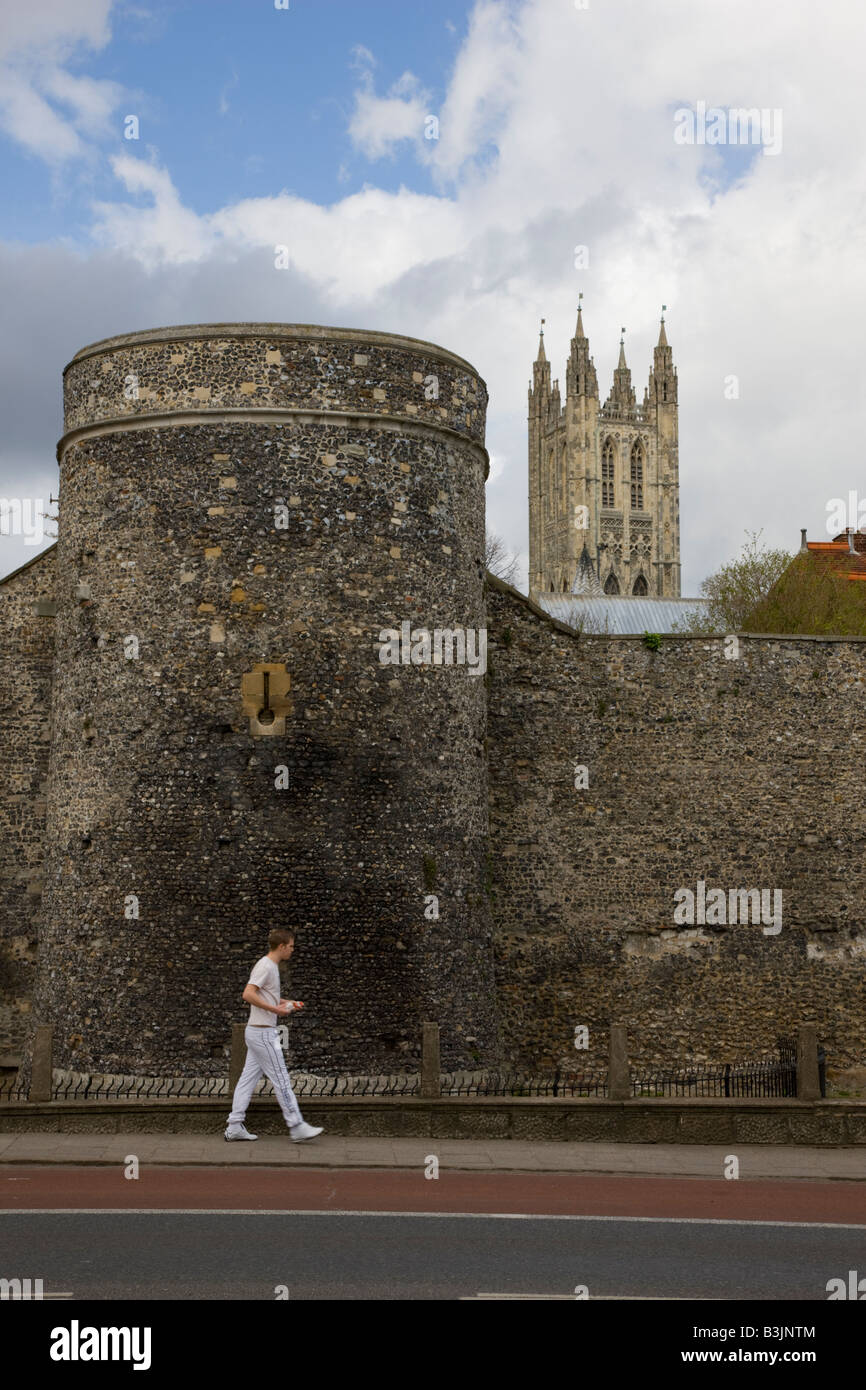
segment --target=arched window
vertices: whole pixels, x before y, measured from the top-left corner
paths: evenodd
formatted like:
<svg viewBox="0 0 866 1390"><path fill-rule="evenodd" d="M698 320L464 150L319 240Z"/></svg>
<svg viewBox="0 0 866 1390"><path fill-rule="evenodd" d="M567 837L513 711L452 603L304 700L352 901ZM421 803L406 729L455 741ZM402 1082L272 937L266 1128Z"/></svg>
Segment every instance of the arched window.
<svg viewBox="0 0 866 1390"><path fill-rule="evenodd" d="M631 451L631 510L643 510L643 489L644 459L643 448L640 441L635 441Z"/></svg>
<svg viewBox="0 0 866 1390"><path fill-rule="evenodd" d="M634 583L632 593L636 596L646 596L648 593L648 587L646 579L643 575L638 575Z"/></svg>
<svg viewBox="0 0 866 1390"><path fill-rule="evenodd" d="M620 587L615 575L611 573L605 582L604 589L605 594L610 595L620 595Z"/></svg>
<svg viewBox="0 0 866 1390"><path fill-rule="evenodd" d="M614 464L614 444L609 438L604 445L602 455L602 507L615 507Z"/></svg>

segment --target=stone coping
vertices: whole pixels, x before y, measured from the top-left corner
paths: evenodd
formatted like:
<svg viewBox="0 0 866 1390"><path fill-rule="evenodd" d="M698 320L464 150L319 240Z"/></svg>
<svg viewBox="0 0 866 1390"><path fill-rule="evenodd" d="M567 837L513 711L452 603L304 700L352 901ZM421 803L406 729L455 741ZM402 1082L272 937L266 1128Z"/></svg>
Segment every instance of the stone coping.
<svg viewBox="0 0 866 1390"><path fill-rule="evenodd" d="M585 1099L487 1097L434 1100L417 1098L303 1097L303 1113L309 1123L323 1123L332 1135L404 1138L471 1138L653 1144L749 1144L866 1147L866 1102L824 1100L811 1103L785 1099L670 1099L614 1101ZM72 1133L210 1133L226 1121L227 1098L211 1100L55 1102L42 1104L16 1102L0 1104L0 1133L37 1132ZM261 1134L282 1134L286 1126L274 1101L253 1100L247 1120Z"/></svg>
<svg viewBox="0 0 866 1390"><path fill-rule="evenodd" d="M59 543L55 539L51 544L46 547L36 555L5 575L0 580L0 585L5 584L29 569L40 561L51 551L56 548Z"/></svg>
<svg viewBox="0 0 866 1390"><path fill-rule="evenodd" d="M114 336L85 346L76 353L63 369L64 375L73 364L89 357L133 345L180 341L186 339L235 338L289 338L314 341L345 341L363 343L367 345L419 350L428 356L433 356L461 367L478 379L486 388L486 384L472 364L458 355L431 342L404 335L373 330L331 327L310 324L235 322L231 323L206 323L161 327Z"/></svg>
<svg viewBox="0 0 866 1390"><path fill-rule="evenodd" d="M187 411L141 413L130 416L107 417L91 424L75 426L61 437L56 446L56 459L61 464L66 449L89 438L122 432L150 429L184 429L194 427L241 423L279 427L283 425L327 425L354 429L369 428L373 430L389 429L425 439L431 431L450 437L462 447L474 450L484 462L486 480L489 475L489 454L485 446L449 425L436 421L419 421L407 416L372 412L366 413L354 408L344 411L329 409L318 411L292 407L253 407L218 407Z"/></svg>

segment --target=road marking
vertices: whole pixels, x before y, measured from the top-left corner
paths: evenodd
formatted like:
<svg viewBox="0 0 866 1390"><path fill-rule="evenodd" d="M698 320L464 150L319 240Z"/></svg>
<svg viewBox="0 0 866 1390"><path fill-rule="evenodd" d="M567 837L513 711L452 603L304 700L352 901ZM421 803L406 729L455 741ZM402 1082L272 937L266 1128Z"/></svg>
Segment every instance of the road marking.
<svg viewBox="0 0 866 1390"><path fill-rule="evenodd" d="M500 1300L545 1301L668 1301L729 1301L724 1299L669 1296L607 1295L588 1295L587 1300L575 1298L574 1294L490 1293L480 1292L476 1294L460 1296L457 1301Z"/></svg>
<svg viewBox="0 0 866 1390"><path fill-rule="evenodd" d="M553 1221L588 1222L651 1223L698 1225L746 1226L803 1229L831 1229L864 1231L866 1220L858 1223L777 1221L760 1219L708 1218L688 1218L641 1216L417 1211L395 1211L330 1209L252 1208L241 1209L219 1208L77 1208L0 1208L0 1216L19 1215L105 1215L288 1216L402 1217L453 1219Z"/></svg>
<svg viewBox="0 0 866 1390"><path fill-rule="evenodd" d="M12 1297L7 1299L0 1299L1 1302L14 1301L30 1302L45 1301L55 1299L65 1299L74 1297L72 1290L67 1292L43 1292L40 1296L32 1295L25 1299Z"/></svg>

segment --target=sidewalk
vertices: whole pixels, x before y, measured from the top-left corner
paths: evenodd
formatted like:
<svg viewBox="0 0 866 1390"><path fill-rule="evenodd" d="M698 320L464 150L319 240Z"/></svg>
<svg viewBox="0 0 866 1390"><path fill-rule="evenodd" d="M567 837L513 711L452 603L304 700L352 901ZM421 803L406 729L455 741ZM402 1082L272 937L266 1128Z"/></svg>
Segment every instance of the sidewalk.
<svg viewBox="0 0 866 1390"><path fill-rule="evenodd" d="M127 1155L136 1155L141 1163L156 1165L233 1167L248 1166L357 1169L364 1168L411 1169L422 1167L428 1155L435 1154L441 1165L454 1169L490 1172L580 1173L723 1178L725 1155L733 1152L739 1160L739 1179L866 1180L866 1149L762 1145L717 1146L684 1144L666 1145L461 1140L353 1138L325 1135L308 1143L294 1144L285 1136L263 1136L254 1142L225 1143L221 1130L211 1136L138 1133L103 1135L48 1133L0 1134L0 1165L122 1165Z"/></svg>

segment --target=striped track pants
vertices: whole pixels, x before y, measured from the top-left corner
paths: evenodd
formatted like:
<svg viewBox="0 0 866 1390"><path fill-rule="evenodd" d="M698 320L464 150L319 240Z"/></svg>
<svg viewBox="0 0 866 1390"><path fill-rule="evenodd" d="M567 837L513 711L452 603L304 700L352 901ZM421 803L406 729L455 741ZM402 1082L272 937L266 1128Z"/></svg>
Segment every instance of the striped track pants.
<svg viewBox="0 0 866 1390"><path fill-rule="evenodd" d="M292 1088L283 1053L279 1043L278 1029L276 1025L272 1028L247 1027L244 1032L247 1051L246 1062L234 1092L228 1125L243 1124L247 1109L256 1086L263 1074L271 1081L287 1125L291 1127L301 1123L302 1117Z"/></svg>

